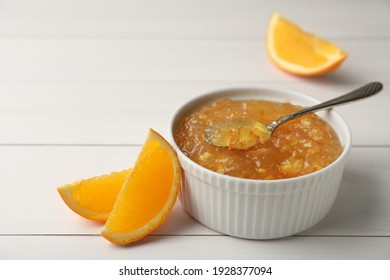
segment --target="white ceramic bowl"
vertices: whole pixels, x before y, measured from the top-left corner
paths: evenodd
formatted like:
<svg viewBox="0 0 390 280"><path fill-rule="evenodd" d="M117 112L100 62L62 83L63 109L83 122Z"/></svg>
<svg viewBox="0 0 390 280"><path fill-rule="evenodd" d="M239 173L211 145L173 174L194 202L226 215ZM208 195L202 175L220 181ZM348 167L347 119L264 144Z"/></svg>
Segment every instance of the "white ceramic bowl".
<svg viewBox="0 0 390 280"><path fill-rule="evenodd" d="M351 135L349 127L345 121L334 109L317 113L318 115L328 122L335 130L344 148L343 152L337 160L322 170L306 175L289 179L271 180L258 180L237 178L217 173L203 167L191 160L180 151L173 139L173 132L185 116L218 98L271 100L280 102L287 101L291 103L305 106L316 105L319 101L307 96L291 91L267 88L239 88L211 92L189 101L176 111L170 123L170 135L173 146L177 153L184 172L184 177L181 189L180 198L183 206L188 213L202 224L216 231L233 236L252 239L269 239L285 237L304 231L319 222L328 212L331 208L338 192L342 175L351 144Z"/></svg>

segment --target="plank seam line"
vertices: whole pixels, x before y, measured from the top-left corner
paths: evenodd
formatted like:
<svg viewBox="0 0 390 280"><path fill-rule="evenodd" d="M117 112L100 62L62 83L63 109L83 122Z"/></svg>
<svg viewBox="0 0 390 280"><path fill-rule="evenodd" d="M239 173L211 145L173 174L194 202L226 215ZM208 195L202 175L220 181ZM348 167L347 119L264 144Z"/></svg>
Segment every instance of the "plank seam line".
<svg viewBox="0 0 390 280"><path fill-rule="evenodd" d="M66 79L68 80L50 79L0 79L1 83L19 83L34 84L38 83L53 84L90 84L127 84L146 85L155 84L174 85L178 84L182 85L191 84L199 84L225 86L223 85L230 86L243 86L239 84L250 84L246 86L254 86L258 85L261 86L265 84L271 84L282 87L284 85L299 84L301 83L293 80L272 80L274 79L266 80L199 80L184 80L186 79L178 80L119 80L121 81L111 79L107 80L98 80L84 79L80 80L76 79L74 80ZM360 85L365 82L370 83L371 79L366 80L358 80L346 81L344 85ZM389 80L381 80L382 83L386 83L390 82L390 78Z"/></svg>
<svg viewBox="0 0 390 280"><path fill-rule="evenodd" d="M301 234L299 235L294 235L293 237L331 237L337 237L344 238L342 237L349 238L355 238L353 237L362 238L389 238L390 236L390 235L352 235L348 235L334 234L336 235L326 234L311 235L305 234Z"/></svg>
<svg viewBox="0 0 390 280"><path fill-rule="evenodd" d="M0 39L1 40L30 41L36 42L49 41L56 41L60 42L63 41L67 42L71 41L88 42L99 42L103 41L111 43L121 43L140 42L144 41L149 42L153 42L158 41L163 43L173 41L191 42L194 41L213 41L218 42L225 41L229 42L244 41L265 41L266 36L217 36L185 36L187 35L179 36L140 36L89 36L52 36L48 35L44 36L12 36L2 35ZM374 40L386 40L390 39L389 35L386 34L382 35L358 35L352 36L336 35L326 36L330 40L342 40L351 41Z"/></svg>
<svg viewBox="0 0 390 280"><path fill-rule="evenodd" d="M60 143L0 143L0 147L140 147L143 145L141 144L80 144L76 143L72 144Z"/></svg>
<svg viewBox="0 0 390 280"><path fill-rule="evenodd" d="M154 79L109 79L105 80L99 79L71 79L73 78L65 79L36 79L38 78L30 79L0 79L0 83L24 83L28 84L34 83L38 83L55 84L53 83L88 84L130 84L134 83L135 84L227 84L227 85L240 83L257 84L273 83L277 86L282 86L285 84L300 83L293 80L289 80L283 81L279 79L259 80L235 80L223 79L219 80L215 79L205 80L200 79L196 80L192 80L182 79L181 80L169 79L160 80ZM357 79L344 82L348 85L351 84L361 84L365 81ZM389 83L390 79L387 78L379 80L383 83ZM368 80L364 80L369 83L372 79Z"/></svg>
<svg viewBox="0 0 390 280"><path fill-rule="evenodd" d="M142 144L96 144L88 143L84 144L80 143L69 143L71 144L63 143L0 143L0 147L142 147ZM387 144L381 145L382 144L377 145L373 144L374 145L364 144L355 144L357 145L352 145L352 147L357 148L390 148L390 145L385 145Z"/></svg>
<svg viewBox="0 0 390 280"><path fill-rule="evenodd" d="M100 237L100 234L0 234L0 237ZM311 235L305 234L303 235L294 235L290 237L304 238L308 237L309 238L321 238L326 237L333 238L331 237L346 238L390 238L390 235L342 235L338 234L334 235L329 234L317 235ZM177 237L227 237L236 238L227 235L209 234L151 234L147 236L160 237L168 236ZM252 240L253 241L267 241L267 240ZM272 241L273 240L268 240L268 241ZM250 240L252 239L248 239L246 240ZM279 239L282 240L284 239Z"/></svg>

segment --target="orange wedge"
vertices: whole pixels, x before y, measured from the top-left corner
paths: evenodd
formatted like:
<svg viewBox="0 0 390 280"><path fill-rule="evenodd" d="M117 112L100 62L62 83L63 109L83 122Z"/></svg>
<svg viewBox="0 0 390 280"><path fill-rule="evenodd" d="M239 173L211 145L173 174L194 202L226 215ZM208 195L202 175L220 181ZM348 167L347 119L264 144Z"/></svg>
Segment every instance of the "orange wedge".
<svg viewBox="0 0 390 280"><path fill-rule="evenodd" d="M345 52L332 43L313 34L304 32L301 28L283 17L277 13L273 13L270 20L267 33L266 47L270 58L280 68L292 74L304 76L316 76L328 73L337 69L347 56Z"/></svg>
<svg viewBox="0 0 390 280"><path fill-rule="evenodd" d="M145 143L134 167L132 172L128 177L119 194L113 209L109 217L101 234L107 239L116 244L127 244L138 240L146 236L166 220L176 200L180 186L180 166L175 152L162 136L153 130L150 130Z"/></svg>
<svg viewBox="0 0 390 280"><path fill-rule="evenodd" d="M118 194L125 181L126 177L131 173L131 169L118 172L114 172L108 175L99 176L58 187L57 189L63 200L74 212L87 219L97 221L106 221L112 209Z"/></svg>

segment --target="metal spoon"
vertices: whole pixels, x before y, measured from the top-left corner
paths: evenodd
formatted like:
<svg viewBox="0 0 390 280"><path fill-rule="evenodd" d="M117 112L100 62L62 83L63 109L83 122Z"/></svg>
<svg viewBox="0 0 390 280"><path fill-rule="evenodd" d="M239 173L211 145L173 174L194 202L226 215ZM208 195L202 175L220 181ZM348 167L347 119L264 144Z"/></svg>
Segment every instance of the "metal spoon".
<svg viewBox="0 0 390 280"><path fill-rule="evenodd" d="M268 141L275 129L286 122L296 118L310 113L344 104L371 96L382 90L383 86L381 82L371 82L344 95L316 105L311 107L305 108L296 112L283 116L267 125L257 121L248 119L232 120L225 120L208 127L205 130L205 137L208 142L214 146L221 147L245 150L251 148L259 143L263 144Z"/></svg>

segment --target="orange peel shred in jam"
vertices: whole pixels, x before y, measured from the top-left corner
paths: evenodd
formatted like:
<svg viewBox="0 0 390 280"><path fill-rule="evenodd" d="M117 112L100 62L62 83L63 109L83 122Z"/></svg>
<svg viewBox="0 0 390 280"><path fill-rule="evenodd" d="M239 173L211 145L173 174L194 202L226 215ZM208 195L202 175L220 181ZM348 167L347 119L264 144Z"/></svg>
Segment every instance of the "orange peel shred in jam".
<svg viewBox="0 0 390 280"><path fill-rule="evenodd" d="M314 114L310 114L285 123L276 129L267 143L257 145L247 150L240 150L216 147L207 142L204 136L205 128L227 119L252 119L267 124L282 116L302 109L302 107L288 103L282 103L259 100L241 100L219 99L186 117L174 132L175 141L183 153L198 164L216 172L240 178L272 180L295 177L311 173L326 167L338 158L343 149L335 132L330 125Z"/></svg>

